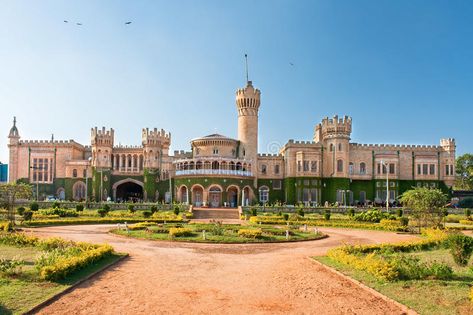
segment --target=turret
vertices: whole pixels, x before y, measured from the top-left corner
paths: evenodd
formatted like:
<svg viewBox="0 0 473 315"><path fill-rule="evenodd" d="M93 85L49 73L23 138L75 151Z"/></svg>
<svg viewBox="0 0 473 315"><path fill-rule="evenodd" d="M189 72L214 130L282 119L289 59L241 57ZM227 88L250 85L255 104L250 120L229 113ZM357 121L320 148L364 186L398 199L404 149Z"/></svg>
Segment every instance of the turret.
<svg viewBox="0 0 473 315"><path fill-rule="evenodd" d="M166 133L164 129L159 130L155 127L153 130L149 130L149 128L142 128L142 141L144 153L144 168L159 168L161 159L163 155L167 157L171 141L171 136L170 132Z"/></svg>
<svg viewBox="0 0 473 315"><path fill-rule="evenodd" d="M454 153L456 149L456 145L455 140L454 138L444 138L440 140L440 145L443 149L445 151L450 153L452 152Z"/></svg>
<svg viewBox="0 0 473 315"><path fill-rule="evenodd" d="M330 119L326 116L315 128L314 141L322 143L324 150L324 174L333 177L348 177L349 151L349 144L352 128L352 121L351 117L345 116L339 119L338 115L336 115Z"/></svg>
<svg viewBox="0 0 473 315"><path fill-rule="evenodd" d="M92 160L92 166L102 168L111 168L112 164L111 156L114 142L114 129L106 130L104 126L101 130L96 127L91 129Z"/></svg>
<svg viewBox="0 0 473 315"><path fill-rule="evenodd" d="M256 161L258 150L258 113L260 105L260 90L254 88L251 81L247 81L247 87L237 90L236 95L236 105L238 112L238 139L240 142L238 157L253 160L252 167L253 174L256 174Z"/></svg>
<svg viewBox="0 0 473 315"><path fill-rule="evenodd" d="M8 146L9 150L9 182L15 182L18 178L18 152L19 148L18 147L20 139L18 128L16 126L16 117L14 117L13 124L11 128L8 136L9 140Z"/></svg>

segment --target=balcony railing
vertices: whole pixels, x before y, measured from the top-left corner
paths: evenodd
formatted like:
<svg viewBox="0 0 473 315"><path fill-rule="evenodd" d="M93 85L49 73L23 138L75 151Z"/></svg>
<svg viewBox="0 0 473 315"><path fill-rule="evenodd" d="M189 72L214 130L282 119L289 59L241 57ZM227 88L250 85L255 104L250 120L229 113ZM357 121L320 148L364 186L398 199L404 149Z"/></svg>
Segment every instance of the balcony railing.
<svg viewBox="0 0 473 315"><path fill-rule="evenodd" d="M252 172L250 171L237 170L213 169L191 169L189 170L176 170L175 173L176 176L187 175L220 175L241 176L249 177L253 176Z"/></svg>

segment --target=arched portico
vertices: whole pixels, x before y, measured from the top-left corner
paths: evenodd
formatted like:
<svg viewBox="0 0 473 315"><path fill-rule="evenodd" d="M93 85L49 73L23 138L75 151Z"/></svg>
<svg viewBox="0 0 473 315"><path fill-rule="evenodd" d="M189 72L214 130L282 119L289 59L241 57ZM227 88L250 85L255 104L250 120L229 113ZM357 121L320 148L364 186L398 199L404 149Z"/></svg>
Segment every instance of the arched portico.
<svg viewBox="0 0 473 315"><path fill-rule="evenodd" d="M113 194L113 199L116 201L138 201L143 200L144 196L144 186L143 182L131 178L127 178L119 181L113 184L112 188Z"/></svg>
<svg viewBox="0 0 473 315"><path fill-rule="evenodd" d="M202 206L205 199L204 198L204 188L202 185L196 184L191 187L191 198L193 205L197 207L201 207Z"/></svg>
<svg viewBox="0 0 473 315"><path fill-rule="evenodd" d="M219 185L213 184L215 185L211 185L208 189L208 205L211 207L215 207L213 208L220 207L222 204L222 194L223 190L221 186Z"/></svg>
<svg viewBox="0 0 473 315"><path fill-rule="evenodd" d="M251 187L247 185L248 186L243 187L241 197L241 205L246 206L250 205L250 204L254 197L254 195L253 191Z"/></svg>
<svg viewBox="0 0 473 315"><path fill-rule="evenodd" d="M184 204L188 204L189 202L189 191L186 185L182 185L178 188L177 193L177 200L182 203Z"/></svg>
<svg viewBox="0 0 473 315"><path fill-rule="evenodd" d="M240 194L240 189L238 186L234 185L229 185L226 190L227 196L226 201L227 199L227 205L233 208L238 206L238 202Z"/></svg>

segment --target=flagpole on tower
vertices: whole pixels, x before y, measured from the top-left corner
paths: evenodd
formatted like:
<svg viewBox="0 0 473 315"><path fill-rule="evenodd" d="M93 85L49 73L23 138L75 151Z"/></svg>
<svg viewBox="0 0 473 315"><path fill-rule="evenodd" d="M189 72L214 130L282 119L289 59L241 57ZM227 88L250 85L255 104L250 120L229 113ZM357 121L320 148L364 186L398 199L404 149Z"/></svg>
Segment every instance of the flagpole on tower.
<svg viewBox="0 0 473 315"><path fill-rule="evenodd" d="M247 54L245 54L245 58L246 72L246 81L249 82L248 67L248 58Z"/></svg>

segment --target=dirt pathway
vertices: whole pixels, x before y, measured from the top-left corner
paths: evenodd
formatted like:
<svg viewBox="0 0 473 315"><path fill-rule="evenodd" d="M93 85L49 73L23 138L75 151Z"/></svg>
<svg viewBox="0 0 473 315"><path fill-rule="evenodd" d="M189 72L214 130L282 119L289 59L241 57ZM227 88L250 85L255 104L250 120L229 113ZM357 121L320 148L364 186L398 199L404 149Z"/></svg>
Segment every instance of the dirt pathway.
<svg viewBox="0 0 473 315"><path fill-rule="evenodd" d="M191 244L137 240L118 237L106 233L111 226L96 225L37 228L33 230L37 235L57 236L74 240L111 244L116 250L130 253L129 258L83 284L62 298L42 310L43 314L259 314L402 314L401 310L348 281L312 263L307 257L324 254L327 250L344 242L355 243L372 243L407 240L413 237L384 232L335 229L320 229L331 236L327 239L316 241L280 244L223 245L215 244Z"/></svg>

